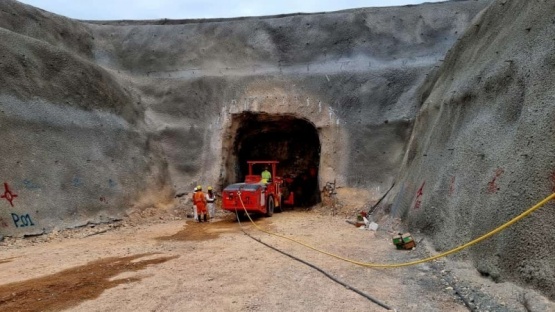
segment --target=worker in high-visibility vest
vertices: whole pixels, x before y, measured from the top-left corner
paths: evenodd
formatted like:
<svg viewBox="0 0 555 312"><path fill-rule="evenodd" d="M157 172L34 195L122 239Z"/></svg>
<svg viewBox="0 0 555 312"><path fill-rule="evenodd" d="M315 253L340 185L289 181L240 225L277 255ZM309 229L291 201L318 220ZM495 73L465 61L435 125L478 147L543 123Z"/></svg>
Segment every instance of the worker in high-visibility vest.
<svg viewBox="0 0 555 312"><path fill-rule="evenodd" d="M215 215L215 203L216 197L211 186L210 185L207 189L206 199L207 203L207 208L210 220L211 219L213 219Z"/></svg>
<svg viewBox="0 0 555 312"><path fill-rule="evenodd" d="M193 218L196 222L198 214L197 213L197 207L195 203L194 196L195 198L195 194L197 191L197 187L195 187L191 199L193 203Z"/></svg>
<svg viewBox="0 0 555 312"><path fill-rule="evenodd" d="M271 178L272 175L271 174L268 170L268 167L265 167L263 172L261 174L261 182L265 184L269 182Z"/></svg>
<svg viewBox="0 0 555 312"><path fill-rule="evenodd" d="M194 202L197 207L198 221L198 222L202 222L201 219L201 215L203 216L204 222L207 222L206 207L206 199L205 195L202 191L202 186L198 185L200 186L197 186L197 191L194 195Z"/></svg>

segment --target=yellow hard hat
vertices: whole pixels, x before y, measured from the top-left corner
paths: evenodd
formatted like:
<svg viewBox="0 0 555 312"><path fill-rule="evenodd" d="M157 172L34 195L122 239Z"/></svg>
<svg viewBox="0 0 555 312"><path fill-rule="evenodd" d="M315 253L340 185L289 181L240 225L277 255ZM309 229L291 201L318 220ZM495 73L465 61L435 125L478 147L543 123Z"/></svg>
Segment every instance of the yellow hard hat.
<svg viewBox="0 0 555 312"><path fill-rule="evenodd" d="M207 190L212 190L212 187L210 186L208 186Z"/></svg>
<svg viewBox="0 0 555 312"><path fill-rule="evenodd" d="M200 185L198 185L197 188L198 190L202 190L202 186Z"/></svg>

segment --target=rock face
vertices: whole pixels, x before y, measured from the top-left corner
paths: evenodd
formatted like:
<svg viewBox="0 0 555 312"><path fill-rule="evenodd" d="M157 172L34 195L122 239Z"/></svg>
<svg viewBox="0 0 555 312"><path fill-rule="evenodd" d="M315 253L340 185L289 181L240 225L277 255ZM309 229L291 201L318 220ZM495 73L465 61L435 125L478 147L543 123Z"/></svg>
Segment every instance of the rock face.
<svg viewBox="0 0 555 312"><path fill-rule="evenodd" d="M126 208L158 205L170 202L174 192L167 177L167 163L153 135L147 131L144 120L144 108L122 79L95 63L93 57L94 36L84 24L32 8L13 1L2 1L0 8L0 141L2 145L0 156L0 206L0 232L4 235L30 235L48 232L54 229L79 226L92 222L105 222L122 217Z"/></svg>
<svg viewBox="0 0 555 312"><path fill-rule="evenodd" d="M491 1L459 1L392 8L346 10L341 12L230 19L91 22L72 20L8 0L0 2L0 236L22 236L121 218L128 210L170 204L176 192L189 192L197 183L221 188L244 177L247 159L276 159L281 162L280 175L290 174L304 186L297 195L307 206L318 201L318 191L325 182L337 180L338 185L368 189L377 199L395 180L396 184L381 212L405 219L413 229L421 229L432 237L439 251L449 249L491 230L526 209L554 190L553 152L555 147L553 123L555 27L553 21L555 6L552 1L498 0L473 20ZM548 244L555 240L554 217L549 205L490 240L466 251L480 272L497 280L511 280L529 284L555 299L555 257Z"/></svg>
<svg viewBox="0 0 555 312"><path fill-rule="evenodd" d="M418 114L396 188L398 192L393 192L386 210L408 221L412 228L418 228L431 235L439 251L450 249L490 231L516 216L555 191L554 155L555 79L553 72L555 64L555 26L554 22L555 4L551 1L496 1L476 19L447 55L441 67L424 85L422 94L423 104ZM480 272L497 280L511 280L533 285L551 298L555 299L555 255L549 245L555 238L553 204L548 204L500 234L467 250L466 255L472 259Z"/></svg>
<svg viewBox="0 0 555 312"><path fill-rule="evenodd" d="M335 13L218 20L184 21L120 22L86 24L95 38L93 52L96 63L117 73L127 82L145 107L145 120L165 151L174 188L188 191L196 184L213 184L220 188L243 177L245 160L250 159L279 159L281 173L301 177L309 170L315 169L320 183L336 180L343 184L372 188L376 193L390 185L398 170L417 109L412 99L429 70L434 67L486 1L439 4L399 8L353 10ZM306 147L291 141L306 132L314 133L306 138ZM318 190L313 189L305 197L314 198Z"/></svg>
<svg viewBox="0 0 555 312"><path fill-rule="evenodd" d="M56 227L71 227L120 218L128 208L142 208L171 202L175 192L189 192L196 184L211 185L220 188L245 176L244 162L249 159L276 159L281 161L280 174L291 174L301 186L308 177L313 183L299 191L300 201L308 205L318 201L319 185L335 179L341 185L370 188L377 194L391 183L398 172L418 107L413 100L426 76L488 1L469 1L394 8L352 10L332 13L214 20L85 22L68 19L13 1L1 1L0 6L0 70L0 141L4 145L0 154L0 182L4 182L0 216L1 232L6 235L28 235L52 231Z"/></svg>

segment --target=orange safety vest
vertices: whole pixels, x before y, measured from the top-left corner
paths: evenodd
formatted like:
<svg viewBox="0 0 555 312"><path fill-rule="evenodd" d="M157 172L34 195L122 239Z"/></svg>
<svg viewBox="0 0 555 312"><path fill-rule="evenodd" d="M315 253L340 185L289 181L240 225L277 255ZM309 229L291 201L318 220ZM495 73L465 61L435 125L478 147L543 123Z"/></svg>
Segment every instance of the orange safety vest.
<svg viewBox="0 0 555 312"><path fill-rule="evenodd" d="M193 199L194 203L197 207L197 212L200 213L205 213L206 211L206 200L205 195L202 191L198 191L193 195Z"/></svg>

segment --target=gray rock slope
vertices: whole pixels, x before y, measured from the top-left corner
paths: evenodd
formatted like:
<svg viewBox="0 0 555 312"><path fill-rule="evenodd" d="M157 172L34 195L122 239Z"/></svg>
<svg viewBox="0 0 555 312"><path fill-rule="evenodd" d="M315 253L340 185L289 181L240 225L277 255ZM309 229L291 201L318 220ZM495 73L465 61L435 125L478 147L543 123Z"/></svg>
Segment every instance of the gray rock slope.
<svg viewBox="0 0 555 312"><path fill-rule="evenodd" d="M1 1L0 6L0 128L0 141L3 145L0 160L1 193L0 230L4 235L28 235L47 232L56 227L63 228L120 218L130 207L142 208L170 202L176 192L188 191L196 184L222 186L239 178L242 173L236 167L241 142L253 137L237 137L238 132L245 133L244 120L252 113L259 126L266 116L274 116L274 126L282 118L308 126L293 126L300 132L312 127L316 138L310 155L315 155L320 182L336 180L343 185L361 186L379 190L391 183L399 168L418 107L411 101L426 75L488 1L474 1L393 8L352 10L332 13L213 20L88 22L72 20L12 1ZM275 153L284 156L291 155L275 149ZM298 169L293 163L288 169Z"/></svg>
<svg viewBox="0 0 555 312"><path fill-rule="evenodd" d="M555 79L554 71L555 61L555 3L551 1L496 1L475 20L448 53L441 67L423 86L421 108L417 116L396 188L388 200L385 210L408 221L412 229L420 229L432 236L438 250L445 251L486 233L521 213L555 191L554 155ZM553 202L494 237L465 251L464 255L471 258L480 272L498 281L510 280L534 286L552 299L555 299L555 255L549 243L555 240Z"/></svg>
<svg viewBox="0 0 555 312"><path fill-rule="evenodd" d="M0 193L3 197L0 206L0 232L4 235L31 235L47 232L53 229L79 226L92 222L106 222L122 216L126 208L150 206L171 201L173 190L167 178L167 165L160 150L144 127L144 108L139 105L136 96L110 72L96 64L92 58L93 36L83 24L11 1L1 1L0 6L0 138L2 144L0 155Z"/></svg>

